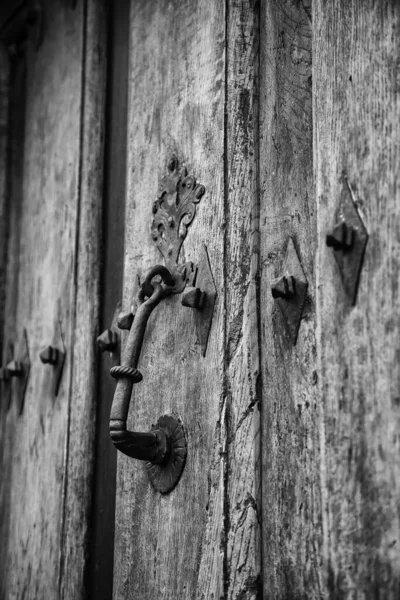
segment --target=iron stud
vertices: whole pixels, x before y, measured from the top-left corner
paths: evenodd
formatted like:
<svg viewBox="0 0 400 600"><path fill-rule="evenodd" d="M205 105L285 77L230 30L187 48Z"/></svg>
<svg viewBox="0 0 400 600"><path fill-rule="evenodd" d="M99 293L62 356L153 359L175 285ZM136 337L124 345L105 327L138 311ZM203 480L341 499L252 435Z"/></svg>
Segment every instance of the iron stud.
<svg viewBox="0 0 400 600"><path fill-rule="evenodd" d="M6 369L8 370L10 377L19 377L23 374L23 369L22 362L17 360L13 360L7 365Z"/></svg>
<svg viewBox="0 0 400 600"><path fill-rule="evenodd" d="M191 287L188 286L182 296L181 302L183 306L193 308L201 309L204 307L206 299L206 293L199 288Z"/></svg>
<svg viewBox="0 0 400 600"><path fill-rule="evenodd" d="M342 220L334 226L331 232L327 234L326 239L326 246L331 247L336 251L341 250L347 250L351 249L354 243L354 236L355 232L353 227L348 225L344 220Z"/></svg>
<svg viewBox="0 0 400 600"><path fill-rule="evenodd" d="M50 345L49 345L42 350L39 355L40 360L44 364L56 365L58 361L59 357L59 354L58 349Z"/></svg>
<svg viewBox="0 0 400 600"><path fill-rule="evenodd" d="M291 298L295 295L296 291L295 278L290 275L288 276L282 276L274 280L271 285L271 293L274 299L281 298L286 300Z"/></svg>
<svg viewBox="0 0 400 600"><path fill-rule="evenodd" d="M109 329L107 329L97 338L97 342L99 347L102 352L108 351L111 352L117 348L118 344L118 337L117 333Z"/></svg>
<svg viewBox="0 0 400 600"><path fill-rule="evenodd" d="M119 329L124 330L130 330L131 327L134 319L134 315L130 312L121 312L118 317L117 321L117 325Z"/></svg>

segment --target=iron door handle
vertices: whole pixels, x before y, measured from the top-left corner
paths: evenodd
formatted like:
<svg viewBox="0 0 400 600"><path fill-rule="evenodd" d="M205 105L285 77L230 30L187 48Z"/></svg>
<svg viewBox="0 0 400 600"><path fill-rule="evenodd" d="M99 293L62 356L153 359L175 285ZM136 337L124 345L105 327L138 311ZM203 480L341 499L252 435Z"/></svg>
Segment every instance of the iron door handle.
<svg viewBox="0 0 400 600"><path fill-rule="evenodd" d="M121 357L122 366L114 366L109 373L117 380L117 384L113 400L110 417L110 433L112 441L118 450L133 458L149 461L156 464L162 464L167 457L169 442L164 431L156 429L146 433L134 432L127 430L127 420L133 386L144 378L137 368L147 323L151 314L158 304L171 292L168 285L164 286L159 283L153 284L153 291L146 300L145 290L149 293L149 278L147 277L138 295L139 306L130 330L128 338ZM167 278L171 285L169 271Z"/></svg>
<svg viewBox="0 0 400 600"><path fill-rule="evenodd" d="M127 430L127 421L133 385L144 379L137 368L148 320L152 312L164 298L171 294L180 294L187 288L182 300L184 306L202 311L202 319L197 319L198 337L203 355L205 355L215 299L216 291L205 245L202 250L202 258L196 267L191 263L177 264L181 246L196 212L196 207L205 191L204 185L198 184L193 176L187 174L186 168L180 165L174 154L167 163L168 173L159 182L157 200L153 203L151 228L153 241L165 259L165 266L157 265L149 270L136 298L138 307L133 320L124 318L123 327L130 328L128 338L122 352L121 366L114 366L110 372L117 382L110 415L110 435L115 447L127 456L147 462L148 476L154 487L161 492L169 492L179 480L186 461L187 449L184 429L179 417L172 415L162 415L151 430L143 433ZM161 282L153 281L156 276L161 277Z"/></svg>
<svg viewBox="0 0 400 600"><path fill-rule="evenodd" d="M172 293L179 293L185 285L185 268L175 270L174 275L164 266L158 265L149 271L137 296L138 308L131 326L127 340L122 352L121 365L112 367L110 373L117 381L110 417L110 435L115 448L130 457L147 462L147 473L154 488L163 493L170 491L179 480L186 462L187 450L185 435L182 423L178 417L171 415L164 415L159 418L155 426L147 433L127 430L127 421L133 385L144 378L137 368L149 316L162 300ZM151 281L157 275L161 275L162 283Z"/></svg>

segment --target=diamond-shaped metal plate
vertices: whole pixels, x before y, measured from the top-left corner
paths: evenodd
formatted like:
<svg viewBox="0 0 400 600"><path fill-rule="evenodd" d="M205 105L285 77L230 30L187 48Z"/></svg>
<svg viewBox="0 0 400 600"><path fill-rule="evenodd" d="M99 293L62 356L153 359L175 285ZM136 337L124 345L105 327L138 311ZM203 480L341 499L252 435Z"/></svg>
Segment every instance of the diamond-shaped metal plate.
<svg viewBox="0 0 400 600"><path fill-rule="evenodd" d="M308 287L308 283L295 247L292 239L290 238L288 243L285 260L283 266L282 275L295 277L295 293L293 297L286 299L278 297L275 301L278 305L281 311L286 326L294 346L297 340L300 323L304 307Z"/></svg>
<svg viewBox="0 0 400 600"><path fill-rule="evenodd" d="M11 405L11 378L9 378L1 381L1 396L2 400L7 408L7 412ZM14 355L14 351L12 342L8 341L6 346L3 364L5 369L8 364L13 360Z"/></svg>
<svg viewBox="0 0 400 600"><path fill-rule="evenodd" d="M353 228L354 232L353 243L351 248L342 250L333 250L335 258L339 268L343 285L345 290L353 305L356 303L357 292L363 260L368 239L368 233L364 224L359 215L352 190L346 179L346 184L342 189L339 213L337 220L344 220L347 226Z"/></svg>
<svg viewBox="0 0 400 600"><path fill-rule="evenodd" d="M60 385L64 366L65 362L66 352L63 335L61 327L61 322L57 320L55 327L55 331L53 345L58 351L58 357L57 364L50 367L54 370L53 378L54 376L54 394L57 398L58 394Z"/></svg>
<svg viewBox="0 0 400 600"><path fill-rule="evenodd" d="M121 344L121 331L118 327L118 318L121 312L122 306L121 300L116 305L111 324L109 328L117 334L117 347L109 353L111 365L113 366L117 366L120 364Z"/></svg>
<svg viewBox="0 0 400 600"><path fill-rule="evenodd" d="M203 308L194 311L195 315L195 322L198 339L201 347L202 355L205 356L208 343L209 334L211 327L215 301L217 293L210 265L206 245L202 245L201 256L198 266L195 282L196 287L200 288L202 292L206 292L206 300Z"/></svg>
<svg viewBox="0 0 400 600"><path fill-rule="evenodd" d="M12 396L17 398L18 413L22 414L24 406L25 396L30 369L30 362L29 353L28 338L26 329L23 329L22 335L14 355L16 360L20 361L22 365L22 372L20 376L12 378Z"/></svg>

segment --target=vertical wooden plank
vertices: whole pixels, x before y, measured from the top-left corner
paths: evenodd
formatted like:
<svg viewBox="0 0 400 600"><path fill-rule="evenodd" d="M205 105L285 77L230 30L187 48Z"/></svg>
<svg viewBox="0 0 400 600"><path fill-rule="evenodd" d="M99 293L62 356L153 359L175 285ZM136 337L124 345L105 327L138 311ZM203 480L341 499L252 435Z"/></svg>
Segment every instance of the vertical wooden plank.
<svg viewBox="0 0 400 600"><path fill-rule="evenodd" d="M225 349L226 371L227 435L226 446L227 458L225 504L227 551L225 577L225 597L248 599L261 596L261 559L260 536L261 508L260 471L260 384L259 331L257 299L257 287L259 271L258 117L259 3L246 0L230 0L227 5L227 105L226 116L226 195L225 208L227 223L225 254L225 272L226 334Z"/></svg>
<svg viewBox="0 0 400 600"><path fill-rule="evenodd" d="M83 26L84 48L82 63L82 100L80 116L80 160L78 178L78 202L79 210L77 218L76 257L74 276L74 310L71 316L71 349L71 383L68 404L68 435L66 439L65 474L63 498L62 535L60 553L60 599L81 598L86 590L87 584L85 580L91 519L93 462L94 452L96 406L97 362L98 349L96 341L98 334L103 184L103 156L107 33L105 4L96 0L86 0L82 7L84 14Z"/></svg>
<svg viewBox="0 0 400 600"><path fill-rule="evenodd" d="M318 423L319 407L316 384L318 379L316 364L314 256L316 227L312 161L311 3L307 1L298 2L269 0L263 4L261 24L260 109L261 277L261 343L263 396L262 417L262 496L264 596L274 598L320 598L322 593L319 577L319 543L321 532ZM282 316L271 295L270 285L273 279L281 275L286 250L290 237L294 242L308 281L308 298L295 347L286 331Z"/></svg>
<svg viewBox="0 0 400 600"><path fill-rule="evenodd" d="M6 313L12 315L5 325L4 338L13 341L17 349L21 339L23 328L27 329L31 368L23 412L19 415L15 393L9 412L3 415L5 422L1 471L7 474L7 480L1 480L2 496L6 493L9 509L3 516L8 534L2 538L1 591L5 598L57 598L61 541L62 497L66 440L71 348L69 321L73 305L73 279L77 214L76 197L79 154L79 111L81 96L82 31L80 13L75 13L59 2L45 2L46 32L40 50L28 43L26 67L26 93L20 93L20 99L25 102L25 128L11 157L18 156L19 172L15 180L21 188L16 198L14 181L10 193L10 230L7 279ZM54 398L52 368L40 362L39 353L43 346L52 342L56 319L60 319L69 352L58 397Z"/></svg>
<svg viewBox="0 0 400 600"><path fill-rule="evenodd" d="M23 329L27 329L31 368L23 412L19 415L15 394L9 411L2 409L1 456L1 532L0 596L6 598L83 598L87 542L94 426L94 363L97 323L102 155L105 40L101 4L89 1L87 9L79 2L75 10L64 2L44 2L44 37L39 50L28 40L26 68L26 91L20 91L18 97L27 106L17 123L22 133L17 135L11 155L11 187L9 191L9 233L6 292L6 314L10 315L2 332L3 339L13 341L17 349ZM44 345L52 343L58 321L61 325L67 356L58 396L54 396L53 367L40 363L39 354Z"/></svg>
<svg viewBox="0 0 400 600"><path fill-rule="evenodd" d="M0 45L0 330L2 333L4 326L5 286L6 267L7 259L8 224L7 207L7 184L8 126L9 104L9 58L6 48ZM2 356L4 343L3 337L0 340L0 356ZM4 408L0 405L0 411Z"/></svg>
<svg viewBox="0 0 400 600"><path fill-rule="evenodd" d="M223 155L225 57L225 13L223 4L201 0L195 3L190 0L166 2L144 0L132 2L131 29L129 118L124 301L125 307L130 306L137 274L142 275L151 266L163 261L151 239L150 228L153 202L156 198L158 178L165 173L169 155L173 150L206 190L181 252L181 260L198 260L202 242L207 245L218 294L206 357L202 358L196 336L192 311L182 306L177 295L164 300L153 313L148 325L139 365L144 381L134 389L129 422L130 429L146 432L161 414L177 412L183 420L188 442L188 459L181 481L172 493L163 496L152 489L142 464L120 454L118 458L114 598L210 598L210 581L218 598L222 590L224 546L222 537L223 517L223 414L225 403L223 384L224 362L223 267L224 178Z"/></svg>
<svg viewBox="0 0 400 600"><path fill-rule="evenodd" d="M400 546L399 495L400 481L399 444L400 407L399 392L400 375L399 294L400 221L399 140L400 115L399 68L400 4L395 1L384 0L380 2L355 0L331 3L315 0L313 15L313 64L315 143L315 170L318 204L318 236L317 269L321 372L322 383L320 403L323 414L322 442L324 450L322 470L323 482L324 568L329 594L338 598L398 598L400 594ZM369 232L369 236L356 304L353 308L344 291L332 250L325 245L325 236L333 224L345 184L344 175L354 192L358 209Z"/></svg>

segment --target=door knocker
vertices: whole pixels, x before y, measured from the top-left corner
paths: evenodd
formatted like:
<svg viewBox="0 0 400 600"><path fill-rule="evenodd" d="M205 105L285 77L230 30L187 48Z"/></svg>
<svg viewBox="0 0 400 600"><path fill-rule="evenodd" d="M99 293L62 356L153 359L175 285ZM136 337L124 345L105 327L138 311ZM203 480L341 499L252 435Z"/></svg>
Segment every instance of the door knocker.
<svg viewBox="0 0 400 600"><path fill-rule="evenodd" d="M148 319L160 302L169 295L186 292L194 301L187 300L186 305L202 312L201 326L198 331L204 355L216 294L205 246L200 264L196 266L191 263L178 264L180 248L187 234L187 228L194 219L196 207L205 191L204 186L197 183L194 177L187 174L185 167L180 167L177 157L173 155L168 164L168 174L161 179L157 199L153 205L153 218L151 228L151 236L164 258L165 265L156 265L148 271L136 297L137 309L130 327L128 338L121 354L121 365L112 367L110 373L117 381L110 417L110 436L116 448L130 457L147 461L146 468L153 487L162 493L170 492L179 480L184 468L187 454L187 447L184 429L179 417L171 415L161 416L154 427L148 432L141 433L127 430L127 420L133 386L144 378L137 368Z"/></svg>

